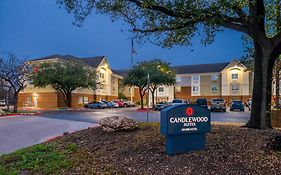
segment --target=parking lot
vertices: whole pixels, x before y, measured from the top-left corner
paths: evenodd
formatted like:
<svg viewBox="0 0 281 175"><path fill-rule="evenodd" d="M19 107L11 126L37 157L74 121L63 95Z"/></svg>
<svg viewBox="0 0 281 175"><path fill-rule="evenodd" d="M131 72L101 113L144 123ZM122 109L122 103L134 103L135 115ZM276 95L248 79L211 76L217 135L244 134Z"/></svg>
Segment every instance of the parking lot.
<svg viewBox="0 0 281 175"><path fill-rule="evenodd" d="M0 154L11 152L18 149L36 144L48 140L48 138L56 136L61 134L64 132L75 131L83 129L94 126L96 126L100 119L105 117L117 115L126 116L134 119L139 122L145 122L147 119L147 112L139 112L134 108L115 108L111 109L97 109L81 111L51 111L40 114L42 115L28 116L0 117ZM242 112L234 112L227 110L227 112L212 112L211 117L211 122L238 122L245 123L249 118L250 114L248 111ZM150 111L148 114L148 118L149 122L158 122L160 119L160 111Z"/></svg>

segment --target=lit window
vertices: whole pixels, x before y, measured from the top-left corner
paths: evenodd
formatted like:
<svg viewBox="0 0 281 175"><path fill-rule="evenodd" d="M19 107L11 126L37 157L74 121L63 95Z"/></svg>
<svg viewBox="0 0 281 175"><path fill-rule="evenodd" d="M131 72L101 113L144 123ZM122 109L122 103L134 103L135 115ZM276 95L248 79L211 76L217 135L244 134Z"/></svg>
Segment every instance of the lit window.
<svg viewBox="0 0 281 175"><path fill-rule="evenodd" d="M218 86L216 85L212 85L211 88L211 90L215 92L216 91L218 91Z"/></svg>
<svg viewBox="0 0 281 175"><path fill-rule="evenodd" d="M232 78L233 80L237 80L238 78L238 73L234 73L233 75L232 73Z"/></svg>
<svg viewBox="0 0 281 175"><path fill-rule="evenodd" d="M194 81L198 81L199 79L199 75L193 75L192 78Z"/></svg>
<svg viewBox="0 0 281 175"><path fill-rule="evenodd" d="M181 92L181 87L180 86L176 86L175 89L176 92Z"/></svg>
<svg viewBox="0 0 281 175"><path fill-rule="evenodd" d="M80 97L79 100L79 104L88 104L89 102L89 98L87 97Z"/></svg>
<svg viewBox="0 0 281 175"><path fill-rule="evenodd" d="M164 87L159 87L158 91L160 92L164 92Z"/></svg>
<svg viewBox="0 0 281 175"><path fill-rule="evenodd" d="M195 92L199 91L199 86L193 86L193 92Z"/></svg>

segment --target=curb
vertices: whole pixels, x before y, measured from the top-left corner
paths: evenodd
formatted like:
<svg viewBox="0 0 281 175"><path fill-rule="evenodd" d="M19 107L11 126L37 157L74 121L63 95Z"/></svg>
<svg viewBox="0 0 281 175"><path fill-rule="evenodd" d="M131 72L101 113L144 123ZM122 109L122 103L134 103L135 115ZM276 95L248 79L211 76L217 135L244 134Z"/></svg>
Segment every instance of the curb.
<svg viewBox="0 0 281 175"><path fill-rule="evenodd" d="M19 118L21 115L29 115L27 116L34 115L39 115L43 114L40 112L36 112L38 113L18 113L6 114L0 115L0 119L2 117L7 117L18 116L19 114Z"/></svg>

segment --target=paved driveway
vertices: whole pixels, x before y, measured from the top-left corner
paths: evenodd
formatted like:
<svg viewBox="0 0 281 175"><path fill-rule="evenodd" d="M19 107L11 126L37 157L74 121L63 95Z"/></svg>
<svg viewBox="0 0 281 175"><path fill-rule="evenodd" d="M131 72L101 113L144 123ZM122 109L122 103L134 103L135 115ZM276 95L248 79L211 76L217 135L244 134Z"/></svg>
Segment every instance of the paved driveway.
<svg viewBox="0 0 281 175"><path fill-rule="evenodd" d="M42 117L36 116L16 116L14 117L0 117L0 155L4 153L8 153L21 148L30 146L39 143L46 141L48 138L56 136L62 134L63 132L67 132L79 130L90 127L95 125L92 123L83 122L67 120L62 120Z"/></svg>
<svg viewBox="0 0 281 175"><path fill-rule="evenodd" d="M121 115L129 117L134 119L140 122L145 122L147 119L147 112L136 112L136 108L124 108L122 109L101 109L97 110L76 112L70 111L64 111L46 112L39 116L26 116L4 117L0 117L0 154L7 153L11 152L18 149L29 146L46 141L48 138L62 134L64 132L74 131L84 129L92 126L96 126L100 119L104 117L112 116L117 115ZM211 120L218 122L247 122L249 118L250 112L227 112L225 113L212 113ZM160 119L160 112L156 111L150 111L149 114L149 122L153 121L158 122Z"/></svg>
<svg viewBox="0 0 281 175"><path fill-rule="evenodd" d="M136 108L118 108L116 109L95 109L91 111L77 112L63 111L65 112L53 112L43 113L42 117L59 119L64 120L78 121L83 122L87 122L98 123L100 119L106 117L110 116L119 115L126 116L134 119L139 122L146 122L147 118L147 112L136 112ZM226 112L212 112L211 116L211 120L214 122L239 122L244 123L248 121L249 120L250 112L246 111L247 112L238 112L228 111ZM159 122L160 120L160 112L158 111L150 111L148 115L148 118L150 122Z"/></svg>

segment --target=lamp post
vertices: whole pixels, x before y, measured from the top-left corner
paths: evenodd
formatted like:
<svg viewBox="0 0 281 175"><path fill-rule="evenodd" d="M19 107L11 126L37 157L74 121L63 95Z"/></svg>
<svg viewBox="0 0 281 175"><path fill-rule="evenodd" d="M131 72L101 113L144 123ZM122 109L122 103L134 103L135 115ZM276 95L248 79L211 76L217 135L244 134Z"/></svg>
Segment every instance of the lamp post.
<svg viewBox="0 0 281 175"><path fill-rule="evenodd" d="M148 72L147 77L147 88L148 92L147 97L147 123L149 120L149 94L150 80L150 76Z"/></svg>

